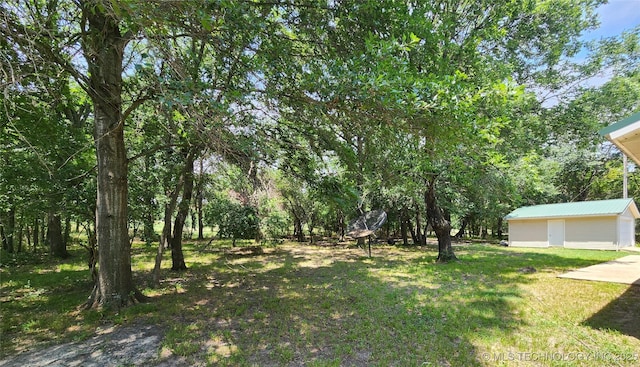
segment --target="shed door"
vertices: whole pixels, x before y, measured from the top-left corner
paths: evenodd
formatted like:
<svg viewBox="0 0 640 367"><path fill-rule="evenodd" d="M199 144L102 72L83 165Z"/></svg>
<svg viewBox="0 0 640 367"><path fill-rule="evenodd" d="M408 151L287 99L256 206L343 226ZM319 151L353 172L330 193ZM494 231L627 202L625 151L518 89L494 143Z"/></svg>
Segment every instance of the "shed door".
<svg viewBox="0 0 640 367"><path fill-rule="evenodd" d="M564 220L548 220L548 238L549 246L564 246L565 232L565 224Z"/></svg>

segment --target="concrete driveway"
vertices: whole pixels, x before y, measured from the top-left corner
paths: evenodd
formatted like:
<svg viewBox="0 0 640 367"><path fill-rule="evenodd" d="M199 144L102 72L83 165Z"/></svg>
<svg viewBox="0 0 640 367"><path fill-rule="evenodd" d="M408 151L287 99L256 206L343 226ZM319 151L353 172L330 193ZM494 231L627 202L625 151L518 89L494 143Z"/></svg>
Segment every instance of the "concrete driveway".
<svg viewBox="0 0 640 367"><path fill-rule="evenodd" d="M585 280L600 281L618 283L640 285L640 255L631 255L611 261L590 266L566 273L558 276L564 278Z"/></svg>

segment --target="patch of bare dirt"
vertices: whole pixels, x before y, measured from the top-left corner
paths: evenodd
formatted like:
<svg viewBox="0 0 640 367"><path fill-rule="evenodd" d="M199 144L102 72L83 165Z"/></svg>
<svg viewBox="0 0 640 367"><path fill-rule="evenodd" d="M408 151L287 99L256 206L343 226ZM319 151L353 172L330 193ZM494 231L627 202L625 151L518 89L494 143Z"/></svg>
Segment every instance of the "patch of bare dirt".
<svg viewBox="0 0 640 367"><path fill-rule="evenodd" d="M9 357L0 361L0 367L26 367L81 366L85 367L92 366L144 366L148 365L163 366L189 366L186 360L173 355L161 356L161 343L165 333L159 327L152 325L133 325L121 327L114 326L98 329L93 337L81 342L73 342L50 346L45 348L25 351L18 355Z"/></svg>

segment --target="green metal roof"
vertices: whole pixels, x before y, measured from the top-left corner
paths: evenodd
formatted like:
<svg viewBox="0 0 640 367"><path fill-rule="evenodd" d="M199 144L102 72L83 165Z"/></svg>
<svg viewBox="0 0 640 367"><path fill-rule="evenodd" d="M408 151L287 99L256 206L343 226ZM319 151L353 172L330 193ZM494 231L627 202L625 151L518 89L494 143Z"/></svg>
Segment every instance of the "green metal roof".
<svg viewBox="0 0 640 367"><path fill-rule="evenodd" d="M622 214L631 204L632 208L632 214L636 219L640 216L633 199L614 199L610 200L589 201L566 203L561 203L522 207L515 210L504 218L508 220L517 219L528 219L557 218L587 216L609 216Z"/></svg>
<svg viewBox="0 0 640 367"><path fill-rule="evenodd" d="M621 129L634 123L640 121L640 111L622 120L612 124L600 130L599 133L602 136L606 136L617 130Z"/></svg>

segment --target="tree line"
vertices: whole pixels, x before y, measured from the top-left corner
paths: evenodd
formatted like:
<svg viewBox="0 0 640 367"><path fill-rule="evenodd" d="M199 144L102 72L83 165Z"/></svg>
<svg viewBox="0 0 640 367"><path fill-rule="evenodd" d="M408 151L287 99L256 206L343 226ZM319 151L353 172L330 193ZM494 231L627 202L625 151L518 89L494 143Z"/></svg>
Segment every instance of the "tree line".
<svg viewBox="0 0 640 367"><path fill-rule="evenodd" d="M132 280L130 251L134 235L158 246L153 280L158 283L165 249L171 252L172 270L187 270L181 248L186 229L204 238L204 227L215 226L220 237L277 239L290 235L301 241L322 234L343 236L348 221L371 209L386 209L390 220L384 232L405 242L425 243L428 230L438 237L439 262L455 259L451 236L502 236L502 217L515 207L532 204L617 197L621 190L619 153L603 143L596 131L640 109L639 27L609 39L585 43L580 36L597 25L597 1L409 1L375 0L300 1L186 0L182 1L12 0L0 5L1 106L0 125L0 233L5 254L37 248L45 242L52 256L64 257L72 226L86 233L95 286L86 306L122 307L145 299ZM595 86L583 82L608 72L606 82ZM638 190L637 173L631 172L631 195ZM162 230L154 231L154 223L162 221Z"/></svg>

